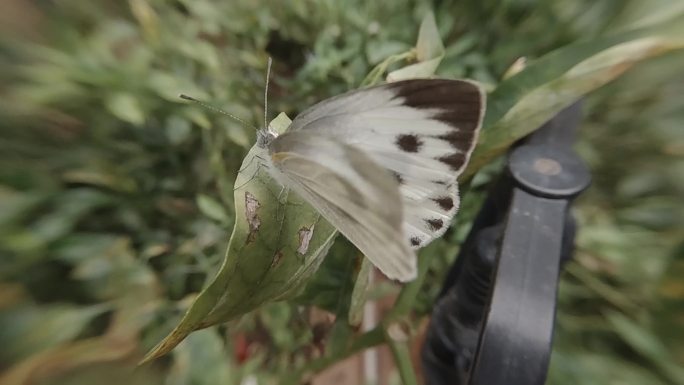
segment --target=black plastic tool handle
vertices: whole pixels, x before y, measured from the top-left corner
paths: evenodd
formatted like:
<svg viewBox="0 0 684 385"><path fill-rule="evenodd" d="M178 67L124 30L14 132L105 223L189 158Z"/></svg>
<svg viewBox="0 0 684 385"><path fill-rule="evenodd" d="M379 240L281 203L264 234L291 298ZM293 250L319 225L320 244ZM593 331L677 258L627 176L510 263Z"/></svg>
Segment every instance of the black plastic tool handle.
<svg viewBox="0 0 684 385"><path fill-rule="evenodd" d="M556 307L556 295L562 262L571 255L575 229L574 221L568 210L572 200L590 184L590 175L585 165L572 149L581 113L581 106L577 104L563 111L509 153L507 172L492 191L481 210L454 266L448 277L434 311L423 352L424 374L429 385L456 384L487 385L541 385L545 382L550 357Z"/></svg>

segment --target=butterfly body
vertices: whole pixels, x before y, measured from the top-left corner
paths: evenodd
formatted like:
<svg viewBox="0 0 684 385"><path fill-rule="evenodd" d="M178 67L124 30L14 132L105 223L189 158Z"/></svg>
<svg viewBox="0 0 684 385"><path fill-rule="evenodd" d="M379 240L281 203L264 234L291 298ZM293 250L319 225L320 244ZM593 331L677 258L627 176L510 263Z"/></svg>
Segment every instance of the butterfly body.
<svg viewBox="0 0 684 385"><path fill-rule="evenodd" d="M478 85L467 81L435 79L417 79L397 82L350 92L323 101L302 112L281 136L265 127L257 132L257 147L265 151L264 165L272 177L282 185L298 193L365 254L389 278L406 281L416 276L416 258L414 250L425 245L445 232L459 206L457 177L463 170L476 143L484 111L484 94Z"/></svg>

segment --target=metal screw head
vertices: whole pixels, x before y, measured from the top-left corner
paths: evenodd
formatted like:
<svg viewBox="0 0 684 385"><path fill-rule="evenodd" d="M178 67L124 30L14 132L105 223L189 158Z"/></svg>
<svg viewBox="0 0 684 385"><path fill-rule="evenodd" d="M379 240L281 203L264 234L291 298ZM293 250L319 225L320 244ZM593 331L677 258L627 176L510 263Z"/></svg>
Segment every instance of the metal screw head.
<svg viewBox="0 0 684 385"><path fill-rule="evenodd" d="M562 170L562 167L556 160L548 158L537 158L533 164L533 168L538 172L542 174L551 176L559 174Z"/></svg>
<svg viewBox="0 0 684 385"><path fill-rule="evenodd" d="M590 182L590 174L582 159L568 149L545 145L524 145L515 149L509 157L508 169L518 185L534 195L553 198L568 198L576 195L586 188Z"/></svg>

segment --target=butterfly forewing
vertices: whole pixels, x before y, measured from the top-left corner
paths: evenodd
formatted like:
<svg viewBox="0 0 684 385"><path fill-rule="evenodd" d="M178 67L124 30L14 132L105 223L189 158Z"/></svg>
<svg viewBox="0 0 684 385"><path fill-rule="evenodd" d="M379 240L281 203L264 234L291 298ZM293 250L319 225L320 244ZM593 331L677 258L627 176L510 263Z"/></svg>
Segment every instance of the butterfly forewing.
<svg viewBox="0 0 684 385"><path fill-rule="evenodd" d="M282 184L291 188L306 200L355 245L389 278L405 281L413 279L416 274L416 258L404 234L403 221L402 199L394 177L370 158L365 152L335 139L308 132L288 132L275 139L268 148L271 155L270 172Z"/></svg>
<svg viewBox="0 0 684 385"><path fill-rule="evenodd" d="M435 79L417 79L397 82L354 91L328 99L302 112L288 128L288 132L300 131L327 137L362 150L369 158L392 174L400 186L403 216L402 230L406 239L414 248L421 247L443 234L457 210L459 202L456 180L465 167L476 143L484 111L485 96L481 88L470 81Z"/></svg>

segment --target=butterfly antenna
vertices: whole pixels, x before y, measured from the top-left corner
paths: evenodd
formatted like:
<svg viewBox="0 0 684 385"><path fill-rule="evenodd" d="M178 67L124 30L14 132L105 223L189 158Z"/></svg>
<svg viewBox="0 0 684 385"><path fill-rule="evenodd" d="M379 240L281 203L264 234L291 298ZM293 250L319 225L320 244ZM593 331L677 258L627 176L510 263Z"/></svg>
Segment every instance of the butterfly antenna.
<svg viewBox="0 0 684 385"><path fill-rule="evenodd" d="M268 115L268 95L269 83L272 60L270 56L268 59L266 77L264 96L264 128L268 128L268 121L267 123Z"/></svg>
<svg viewBox="0 0 684 385"><path fill-rule="evenodd" d="M216 112L220 113L229 117L239 122L245 126L250 127L256 130L258 130L257 128L243 120L219 108L184 94L180 94L179 97L186 100L191 101L203 107Z"/></svg>

